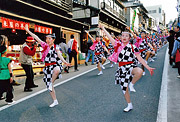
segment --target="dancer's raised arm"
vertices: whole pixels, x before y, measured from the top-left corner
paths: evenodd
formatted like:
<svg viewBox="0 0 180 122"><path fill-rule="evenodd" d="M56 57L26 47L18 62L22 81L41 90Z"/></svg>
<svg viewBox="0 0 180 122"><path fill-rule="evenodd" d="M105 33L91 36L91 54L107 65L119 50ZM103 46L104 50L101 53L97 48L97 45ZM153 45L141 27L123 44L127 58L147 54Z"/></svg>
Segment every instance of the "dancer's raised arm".
<svg viewBox="0 0 180 122"><path fill-rule="evenodd" d="M41 43L42 41L38 36L31 32L28 28L28 26L24 26L26 27L24 29L37 41L39 42L37 43Z"/></svg>
<svg viewBox="0 0 180 122"><path fill-rule="evenodd" d="M135 33L129 28L131 27L126 27L126 29L130 31L130 32L133 36L136 40L137 38L137 37Z"/></svg>
<svg viewBox="0 0 180 122"><path fill-rule="evenodd" d="M85 30L85 31L88 35L90 39L94 42L95 39L90 35L88 31Z"/></svg>
<svg viewBox="0 0 180 122"><path fill-rule="evenodd" d="M105 34L109 39L114 47L115 44L115 41L109 33L108 31L107 33L107 31L104 27L103 25L99 24L99 28L103 30Z"/></svg>

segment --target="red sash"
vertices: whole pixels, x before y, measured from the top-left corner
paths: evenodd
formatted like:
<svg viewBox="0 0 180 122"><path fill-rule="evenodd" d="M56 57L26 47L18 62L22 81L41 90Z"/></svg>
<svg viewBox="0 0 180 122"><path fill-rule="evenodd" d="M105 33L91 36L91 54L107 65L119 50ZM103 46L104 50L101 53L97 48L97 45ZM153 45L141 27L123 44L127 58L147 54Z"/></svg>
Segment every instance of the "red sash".
<svg viewBox="0 0 180 122"><path fill-rule="evenodd" d="M119 62L119 67L122 66L126 65L131 64L134 62L132 61L128 62Z"/></svg>

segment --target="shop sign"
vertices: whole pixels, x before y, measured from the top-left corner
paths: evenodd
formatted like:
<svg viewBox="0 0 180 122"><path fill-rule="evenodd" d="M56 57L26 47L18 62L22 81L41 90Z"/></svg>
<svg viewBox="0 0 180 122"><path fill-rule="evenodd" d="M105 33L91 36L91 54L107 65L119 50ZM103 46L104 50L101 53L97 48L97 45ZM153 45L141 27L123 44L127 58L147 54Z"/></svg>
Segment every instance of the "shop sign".
<svg viewBox="0 0 180 122"><path fill-rule="evenodd" d="M99 21L99 17L98 16L96 17L92 17L91 20L91 25L98 25Z"/></svg>
<svg viewBox="0 0 180 122"><path fill-rule="evenodd" d="M47 34L52 34L52 28L48 28L43 26L35 25L34 33L35 32Z"/></svg>
<svg viewBox="0 0 180 122"><path fill-rule="evenodd" d="M1 16L2 24L2 28L10 28L14 29L25 30L24 27L27 25L29 29L29 23L24 22L15 20L2 17Z"/></svg>

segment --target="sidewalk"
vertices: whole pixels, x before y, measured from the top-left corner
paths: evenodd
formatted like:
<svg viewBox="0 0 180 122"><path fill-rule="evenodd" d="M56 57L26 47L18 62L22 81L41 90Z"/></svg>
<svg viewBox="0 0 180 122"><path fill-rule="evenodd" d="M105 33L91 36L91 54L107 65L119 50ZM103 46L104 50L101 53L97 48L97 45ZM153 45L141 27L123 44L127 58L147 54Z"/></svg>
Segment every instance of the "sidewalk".
<svg viewBox="0 0 180 122"><path fill-rule="evenodd" d="M43 81L43 74L38 74L40 75L35 76L34 80L35 82L39 87L35 88L34 87L32 92L24 92L23 89L24 91L25 77L16 78L15 80L16 80L22 84L19 86L13 86L14 90L13 95L14 93L14 99L12 99L16 101L18 100L25 97L33 94L44 89L46 89L46 86L44 82ZM69 73L65 73L63 70L62 74L62 78L57 80L56 80L54 85L59 83L70 78L78 75L87 71L88 70L95 68L96 68L96 65L91 65L91 61L90 63L89 61L88 66L86 66L83 64L78 66L79 71L75 72L74 71L74 67L71 67L69 71ZM0 103L0 107L5 106L3 105L7 105L5 101L6 100L1 100ZM95 71L95 75L96 74L99 72ZM5 97L5 92L4 95Z"/></svg>
<svg viewBox="0 0 180 122"><path fill-rule="evenodd" d="M180 120L180 79L177 78L178 74L178 69L176 68L172 68L173 67L168 64L168 72L167 76L168 74L167 85L167 121L170 122L179 122Z"/></svg>

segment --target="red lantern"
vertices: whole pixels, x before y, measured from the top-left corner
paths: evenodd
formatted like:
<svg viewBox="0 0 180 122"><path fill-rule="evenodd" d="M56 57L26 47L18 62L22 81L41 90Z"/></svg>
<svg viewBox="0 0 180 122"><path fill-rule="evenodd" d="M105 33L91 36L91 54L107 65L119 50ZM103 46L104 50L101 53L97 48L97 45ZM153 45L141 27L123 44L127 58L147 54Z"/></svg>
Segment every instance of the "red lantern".
<svg viewBox="0 0 180 122"><path fill-rule="evenodd" d="M14 29L12 29L12 33L16 33L16 30Z"/></svg>

